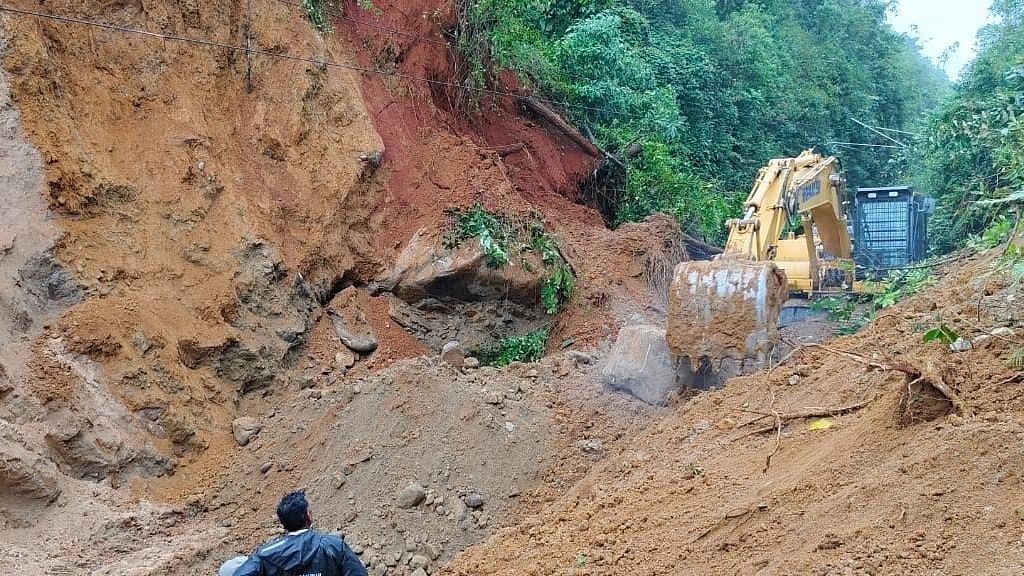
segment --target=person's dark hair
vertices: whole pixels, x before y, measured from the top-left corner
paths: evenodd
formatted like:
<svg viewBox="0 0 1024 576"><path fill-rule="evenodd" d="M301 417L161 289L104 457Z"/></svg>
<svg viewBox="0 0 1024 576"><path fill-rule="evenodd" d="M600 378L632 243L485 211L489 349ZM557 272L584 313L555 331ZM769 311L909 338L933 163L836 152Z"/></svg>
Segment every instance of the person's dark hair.
<svg viewBox="0 0 1024 576"><path fill-rule="evenodd" d="M277 508L277 515L284 529L290 532L299 530L308 527L308 502L303 491L298 491L290 493L283 497Z"/></svg>

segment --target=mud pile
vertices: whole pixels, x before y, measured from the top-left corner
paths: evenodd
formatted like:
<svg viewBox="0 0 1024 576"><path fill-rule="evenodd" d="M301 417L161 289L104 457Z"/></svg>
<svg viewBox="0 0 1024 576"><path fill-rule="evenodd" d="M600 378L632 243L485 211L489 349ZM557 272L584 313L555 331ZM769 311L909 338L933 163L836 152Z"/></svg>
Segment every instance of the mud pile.
<svg viewBox="0 0 1024 576"><path fill-rule="evenodd" d="M1024 566L1024 523L1018 505L1024 493L1019 452L1024 435L1022 373L1007 366L1007 356L1024 345L1019 303L1024 291L993 272L992 256L946 273L940 285L889 311L860 335L839 339L826 348L804 347L775 371L731 380L724 389L699 395L669 413L627 443L620 443L564 496L483 544L458 556L444 573L457 574L925 574L1012 573ZM943 322L975 344L969 351L955 352L940 342L922 343L922 332ZM960 403L952 402L927 382L946 384ZM878 366L907 366L922 373L919 378ZM828 419L800 418L800 413L822 413Z"/></svg>

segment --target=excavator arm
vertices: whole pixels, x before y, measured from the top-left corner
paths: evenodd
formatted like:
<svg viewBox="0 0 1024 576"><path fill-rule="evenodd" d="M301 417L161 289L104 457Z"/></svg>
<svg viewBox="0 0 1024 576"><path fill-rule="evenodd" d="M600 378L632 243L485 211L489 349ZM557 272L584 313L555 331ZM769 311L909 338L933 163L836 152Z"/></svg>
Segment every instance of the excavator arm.
<svg viewBox="0 0 1024 576"><path fill-rule="evenodd" d="M759 172L740 218L727 221L729 235L723 254L713 261L682 263L677 267L671 289L667 337L670 347L677 356L688 357L695 364L701 359L761 357L777 339L777 324L779 313L790 292L811 292L848 286L849 279L840 263L851 259L853 250L842 205L843 181L837 159L808 151L795 158L775 159Z"/></svg>

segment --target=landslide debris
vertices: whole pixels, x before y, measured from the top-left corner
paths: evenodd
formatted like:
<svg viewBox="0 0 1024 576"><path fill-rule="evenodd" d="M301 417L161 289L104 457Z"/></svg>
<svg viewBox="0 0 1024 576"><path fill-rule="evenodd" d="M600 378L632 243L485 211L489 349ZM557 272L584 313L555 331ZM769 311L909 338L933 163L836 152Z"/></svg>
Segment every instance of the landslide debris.
<svg viewBox="0 0 1024 576"><path fill-rule="evenodd" d="M1024 469L1013 455L1024 438L1022 373L1007 366L1007 358L1023 339L1018 303L1023 286L1001 280L989 256L943 272L939 285L897 306L858 335L799 350L778 369L731 380L723 389L703 393L676 407L627 442L617 444L570 491L481 545L465 551L445 568L444 574L856 574L860 575L1010 573L1024 565L1024 522L1016 504L1024 494ZM948 399L920 380L912 382L900 371L876 366L898 364L940 376L972 410L958 414ZM923 343L923 332L940 321L979 345L958 352L939 342ZM993 338L994 329L1013 337Z"/></svg>

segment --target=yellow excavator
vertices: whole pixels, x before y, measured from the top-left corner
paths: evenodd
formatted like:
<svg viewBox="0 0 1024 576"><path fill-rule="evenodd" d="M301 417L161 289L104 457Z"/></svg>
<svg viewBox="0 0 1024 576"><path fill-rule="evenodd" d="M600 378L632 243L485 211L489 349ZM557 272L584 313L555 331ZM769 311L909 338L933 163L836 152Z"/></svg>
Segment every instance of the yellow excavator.
<svg viewBox="0 0 1024 576"><path fill-rule="evenodd" d="M729 235L723 253L711 261L683 262L676 268L670 291L670 304L666 339L675 356L688 358L695 368L701 360L739 359L763 357L777 340L779 315L791 294L811 295L820 293L856 291L862 288L854 279L853 245L843 205L845 186L838 159L806 151L795 158L775 159L759 172L741 218L728 221Z"/></svg>

